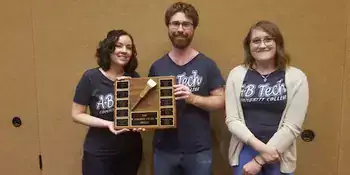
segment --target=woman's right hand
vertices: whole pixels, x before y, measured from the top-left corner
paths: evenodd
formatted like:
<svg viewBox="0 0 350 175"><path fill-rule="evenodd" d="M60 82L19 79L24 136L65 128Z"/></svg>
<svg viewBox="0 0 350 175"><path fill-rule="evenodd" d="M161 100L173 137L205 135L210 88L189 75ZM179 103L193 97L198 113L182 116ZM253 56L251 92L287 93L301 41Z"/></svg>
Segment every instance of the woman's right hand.
<svg viewBox="0 0 350 175"><path fill-rule="evenodd" d="M265 144L255 137L253 136L249 138L247 142L248 144L249 145L259 152L261 157L264 161L266 163L272 163L280 160L280 154L277 149L271 146Z"/></svg>
<svg viewBox="0 0 350 175"><path fill-rule="evenodd" d="M114 122L109 122L107 125L109 130L111 130L109 131L116 135L126 132L130 131L128 130L130 129L126 129L126 128L118 130L114 128Z"/></svg>
<svg viewBox="0 0 350 175"><path fill-rule="evenodd" d="M270 147L269 148L260 154L263 160L267 163L272 163L278 161L280 161L280 155L277 149Z"/></svg>

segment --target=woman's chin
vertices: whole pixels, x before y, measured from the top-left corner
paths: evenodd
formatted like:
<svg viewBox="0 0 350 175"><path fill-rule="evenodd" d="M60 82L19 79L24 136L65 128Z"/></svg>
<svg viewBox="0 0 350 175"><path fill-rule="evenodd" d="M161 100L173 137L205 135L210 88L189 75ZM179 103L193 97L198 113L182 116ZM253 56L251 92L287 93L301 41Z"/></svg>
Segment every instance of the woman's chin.
<svg viewBox="0 0 350 175"><path fill-rule="evenodd" d="M115 62L112 62L116 65L120 66L124 66L129 62L127 61L119 60Z"/></svg>
<svg viewBox="0 0 350 175"><path fill-rule="evenodd" d="M273 61L273 58L269 57L258 57L260 58L256 58L256 61L264 62Z"/></svg>

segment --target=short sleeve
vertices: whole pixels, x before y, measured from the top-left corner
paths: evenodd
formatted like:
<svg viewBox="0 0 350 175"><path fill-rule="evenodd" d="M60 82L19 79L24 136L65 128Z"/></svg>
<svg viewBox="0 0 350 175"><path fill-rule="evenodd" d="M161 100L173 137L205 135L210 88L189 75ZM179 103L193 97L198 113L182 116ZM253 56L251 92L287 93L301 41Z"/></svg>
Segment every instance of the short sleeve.
<svg viewBox="0 0 350 175"><path fill-rule="evenodd" d="M215 90L215 89L223 87L225 85L225 81L221 73L221 72L217 66L217 64L213 61L211 61L210 64L208 75L208 83L209 91Z"/></svg>
<svg viewBox="0 0 350 175"><path fill-rule="evenodd" d="M126 74L126 75L131 77L134 78L140 78L140 74L137 72L135 71L129 74Z"/></svg>
<svg viewBox="0 0 350 175"><path fill-rule="evenodd" d="M89 105L91 100L92 88L92 84L89 76L85 73L81 78L77 86L76 85L75 93L74 97L73 102L83 105Z"/></svg>
<svg viewBox="0 0 350 175"><path fill-rule="evenodd" d="M154 63L150 68L148 73L148 77L152 77L155 76L154 73Z"/></svg>

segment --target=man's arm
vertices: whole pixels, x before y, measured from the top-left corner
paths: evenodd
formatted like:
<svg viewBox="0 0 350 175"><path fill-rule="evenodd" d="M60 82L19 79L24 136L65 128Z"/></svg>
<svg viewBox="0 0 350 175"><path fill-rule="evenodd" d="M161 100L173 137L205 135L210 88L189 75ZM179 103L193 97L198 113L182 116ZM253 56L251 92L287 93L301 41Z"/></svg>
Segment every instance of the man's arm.
<svg viewBox="0 0 350 175"><path fill-rule="evenodd" d="M188 103L203 109L209 111L217 110L225 107L225 87L224 89L225 82L224 78L222 76L221 72L214 61L210 60L209 62L209 66L207 74L208 84L207 83L208 88L210 91L210 95L208 96L201 96L194 94L190 93L187 99L186 98L187 103Z"/></svg>
<svg viewBox="0 0 350 175"><path fill-rule="evenodd" d="M193 105L203 109L206 110L211 111L220 109L224 107L225 103L225 98L224 93L225 95L224 89L223 87L212 90L210 93L210 96L206 96L206 97L198 95L192 94L192 92L186 100L186 102Z"/></svg>

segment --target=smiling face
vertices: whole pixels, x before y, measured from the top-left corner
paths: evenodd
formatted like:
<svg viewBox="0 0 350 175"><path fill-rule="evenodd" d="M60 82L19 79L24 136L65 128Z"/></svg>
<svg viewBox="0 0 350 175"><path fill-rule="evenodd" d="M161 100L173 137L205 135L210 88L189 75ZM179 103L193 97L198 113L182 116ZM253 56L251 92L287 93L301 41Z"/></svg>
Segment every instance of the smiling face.
<svg viewBox="0 0 350 175"><path fill-rule="evenodd" d="M177 12L179 13L174 14L171 18L168 25L168 34L171 41L174 47L180 49L184 49L188 47L191 43L193 38L194 33L194 29L193 22L190 18L186 17L185 13L181 12Z"/></svg>
<svg viewBox="0 0 350 175"><path fill-rule="evenodd" d="M120 66L125 66L130 61L132 54L132 46L133 44L131 38L127 35L124 35L120 36L118 41L116 41L115 46L116 44L114 52L110 55L111 60L111 64L117 65Z"/></svg>
<svg viewBox="0 0 350 175"><path fill-rule="evenodd" d="M250 52L253 57L256 61L269 61L274 60L276 53L276 43L273 37L267 33L263 30L258 28L254 29L253 29L251 33L251 37L249 47L250 45Z"/></svg>

